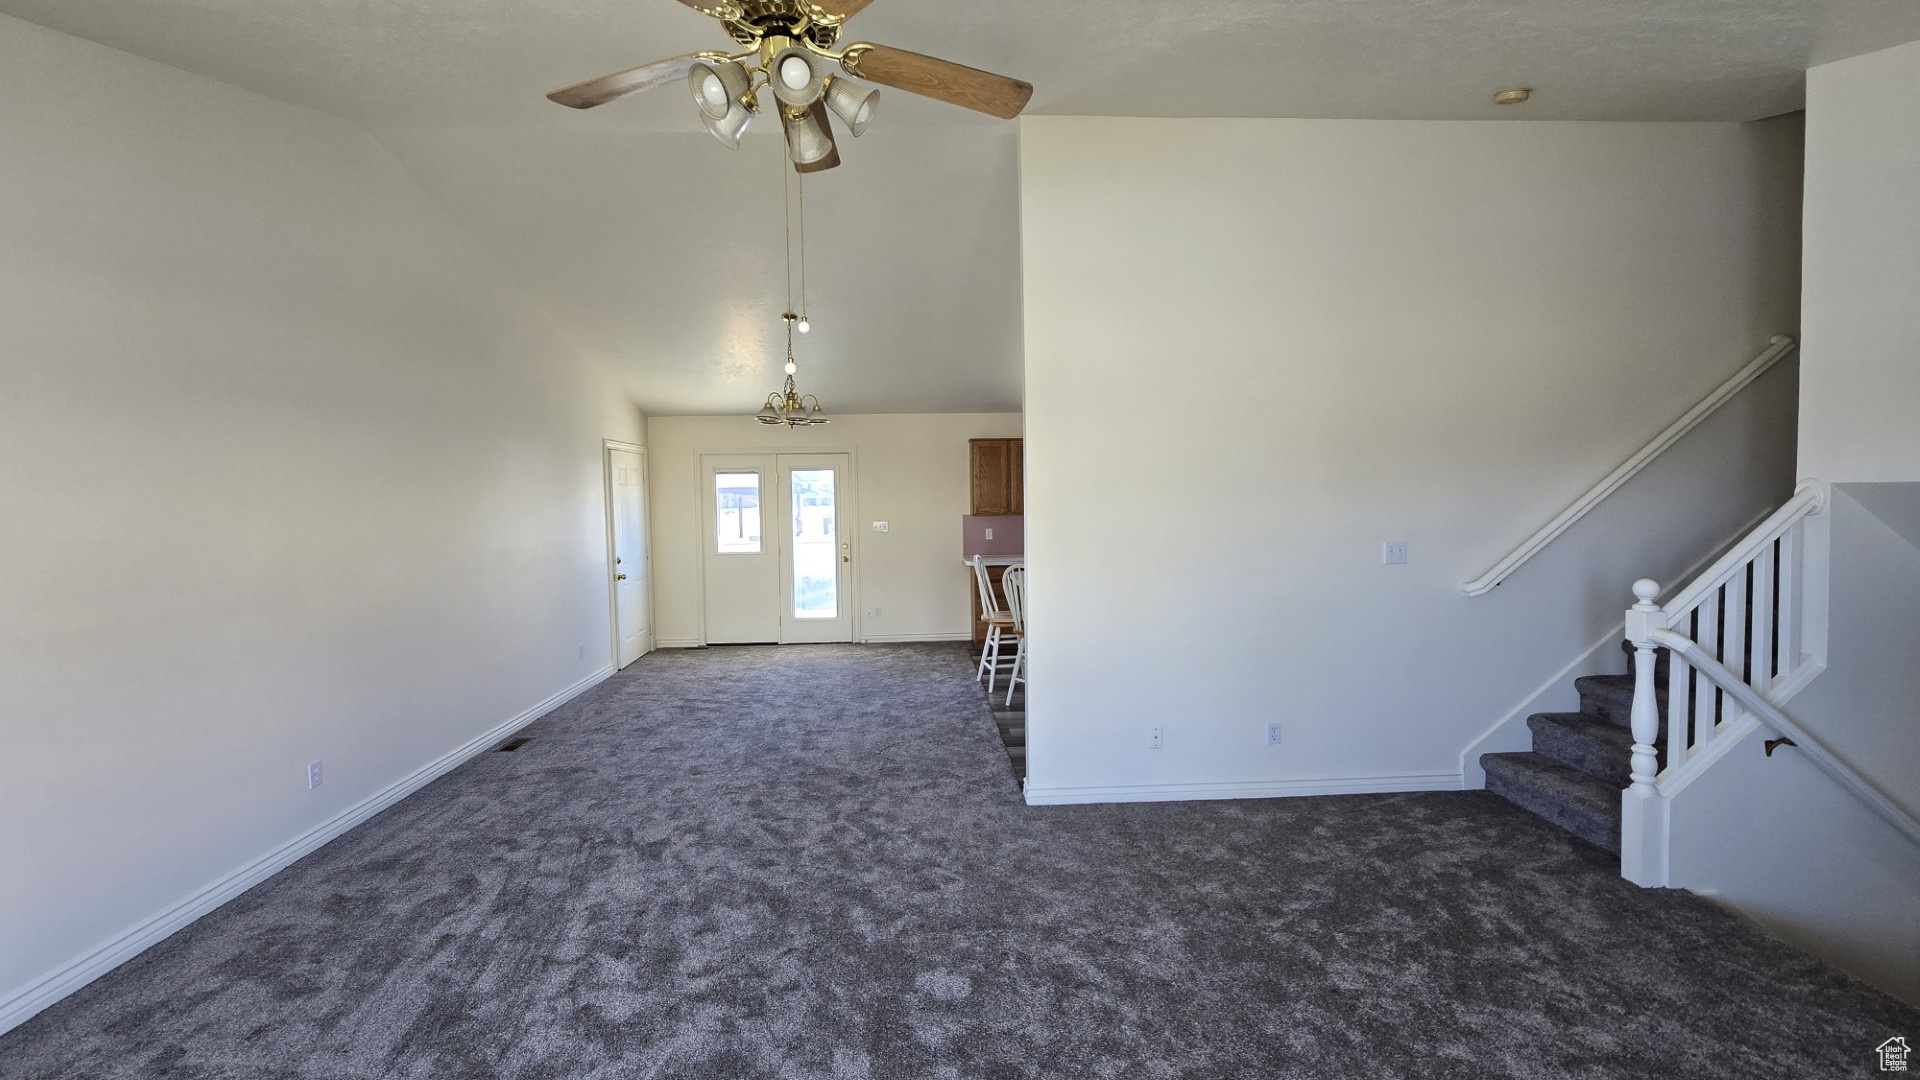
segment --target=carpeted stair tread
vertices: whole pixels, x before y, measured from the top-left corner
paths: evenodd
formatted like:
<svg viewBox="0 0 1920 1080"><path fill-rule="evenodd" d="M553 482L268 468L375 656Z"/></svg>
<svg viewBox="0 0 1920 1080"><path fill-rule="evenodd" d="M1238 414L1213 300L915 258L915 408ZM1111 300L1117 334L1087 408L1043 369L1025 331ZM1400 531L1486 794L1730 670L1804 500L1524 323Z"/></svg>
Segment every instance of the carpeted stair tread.
<svg viewBox="0 0 1920 1080"><path fill-rule="evenodd" d="M1580 711L1600 718L1623 727L1630 727L1632 703L1635 691L1635 681L1633 675L1592 675L1575 678L1575 685L1580 701ZM1663 721L1667 706L1667 693L1665 681L1656 684L1656 698Z"/></svg>
<svg viewBox="0 0 1920 1080"><path fill-rule="evenodd" d="M1486 774L1487 790L1609 852L1619 853L1621 818L1621 788L1605 780L1568 767L1537 752L1486 754L1480 760Z"/></svg>
<svg viewBox="0 0 1920 1080"><path fill-rule="evenodd" d="M1624 788L1630 783L1632 735L1628 729L1585 713L1542 713L1530 716L1527 722L1532 735L1532 747L1535 752L1566 766Z"/></svg>

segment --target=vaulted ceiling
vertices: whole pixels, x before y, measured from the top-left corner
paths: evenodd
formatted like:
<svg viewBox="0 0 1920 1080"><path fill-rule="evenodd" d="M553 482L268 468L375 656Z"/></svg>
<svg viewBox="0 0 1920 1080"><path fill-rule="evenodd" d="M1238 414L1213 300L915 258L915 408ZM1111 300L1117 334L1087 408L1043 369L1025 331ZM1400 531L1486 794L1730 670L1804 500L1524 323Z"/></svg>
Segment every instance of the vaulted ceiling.
<svg viewBox="0 0 1920 1080"><path fill-rule="evenodd" d="M363 124L381 139L587 351L621 372L649 413L749 413L778 381L785 286L781 274L780 141L762 130L731 153L702 131L686 93L670 87L580 114L546 102L546 90L655 58L729 45L716 23L671 0L0 0L2 12ZM1752 120L1800 108L1807 66L1920 39L1920 2L1905 0L1203 0L1180 4L1125 0L879 0L851 24L848 34L1022 77L1037 85L1032 111L1045 114L1463 119ZM804 383L837 411L990 411L1020 407L1020 289L1016 125L886 90L878 119L862 139L841 138L843 167L808 180L809 308L817 329L800 346ZM1491 91L1515 83L1538 88L1534 102L1497 112Z"/></svg>

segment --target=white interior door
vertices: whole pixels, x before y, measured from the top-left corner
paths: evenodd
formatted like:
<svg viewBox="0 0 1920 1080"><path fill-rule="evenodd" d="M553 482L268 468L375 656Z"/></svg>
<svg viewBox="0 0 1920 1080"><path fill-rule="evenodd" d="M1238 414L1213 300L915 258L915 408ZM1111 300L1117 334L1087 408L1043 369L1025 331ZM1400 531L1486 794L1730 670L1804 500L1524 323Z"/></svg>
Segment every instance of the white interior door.
<svg viewBox="0 0 1920 1080"><path fill-rule="evenodd" d="M644 457L639 451L610 447L607 452L607 471L610 501L612 566L617 667L624 668L652 649L649 552Z"/></svg>
<svg viewBox="0 0 1920 1080"><path fill-rule="evenodd" d="M853 633L851 582L851 521L853 513L847 454L811 455L782 454L777 459L779 522L783 543L780 564L780 608L782 643L852 642Z"/></svg>
<svg viewBox="0 0 1920 1080"><path fill-rule="evenodd" d="M775 602L781 590L781 530L768 528L778 512L778 468L774 454L752 455L702 455L701 480L704 491L704 582L705 640L707 644L781 643L780 607Z"/></svg>

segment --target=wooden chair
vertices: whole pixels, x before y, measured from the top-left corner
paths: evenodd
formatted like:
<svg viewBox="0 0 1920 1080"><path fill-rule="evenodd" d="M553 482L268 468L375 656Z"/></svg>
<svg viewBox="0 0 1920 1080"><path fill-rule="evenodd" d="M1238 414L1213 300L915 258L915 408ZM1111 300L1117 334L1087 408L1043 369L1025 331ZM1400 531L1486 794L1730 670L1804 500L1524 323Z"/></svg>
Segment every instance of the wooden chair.
<svg viewBox="0 0 1920 1080"><path fill-rule="evenodd" d="M982 677L987 678L990 695L994 692L1000 663L1000 645L1004 631L1012 628L1013 620L1010 614L999 606L988 571L982 556L976 555L971 559L980 596L982 616L988 627L987 635L976 677L977 682Z"/></svg>
<svg viewBox="0 0 1920 1080"><path fill-rule="evenodd" d="M1024 626L1025 603L1024 587L1025 573L1023 566L1016 566L1006 571L1002 580L1002 587L1008 600L1008 613L1012 622L1011 631L1016 639L1015 657L1009 681L1009 688L1006 703L1010 707L1019 684L1026 681L1024 674L1025 642Z"/></svg>

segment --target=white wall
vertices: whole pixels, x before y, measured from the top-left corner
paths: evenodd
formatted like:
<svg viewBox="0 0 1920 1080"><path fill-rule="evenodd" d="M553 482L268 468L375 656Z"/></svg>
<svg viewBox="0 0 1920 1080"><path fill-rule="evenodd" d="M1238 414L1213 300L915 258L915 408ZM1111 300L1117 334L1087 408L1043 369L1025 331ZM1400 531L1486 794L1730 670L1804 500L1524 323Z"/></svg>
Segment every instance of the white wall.
<svg viewBox="0 0 1920 1080"><path fill-rule="evenodd" d="M1916 43L1815 68L1808 75L1806 202L1805 362L1800 443L1800 471L1833 482L1920 481L1920 285L1920 41Z"/></svg>
<svg viewBox="0 0 1920 1080"><path fill-rule="evenodd" d="M1895 801L1920 814L1920 667L1914 664L1914 643L1920 636L1920 420L1920 105L1920 42L1823 66L1809 72L1806 148L1804 327L1799 443L1800 471L1833 484L1833 511L1811 521L1815 551L1829 550L1826 671L1786 706L1787 712ZM1920 1005L1920 852L1790 750L1765 759L1758 736L1751 737L1674 801L1671 863L1674 883L1715 892L1781 935Z"/></svg>
<svg viewBox="0 0 1920 1080"><path fill-rule="evenodd" d="M1914 1003L1920 1004L1920 850L1790 748L1764 756L1765 731L1749 737L1681 793L1672 806L1670 860L1673 885L1713 892L1787 939ZM1830 512L1832 612L1826 671L1785 706L1787 712L1895 802L1920 816L1920 665L1914 664L1915 643L1920 641L1920 547L1862 504L1861 497L1888 502L1920 522L1920 484L1902 484L1897 494L1836 487Z"/></svg>
<svg viewBox="0 0 1920 1080"><path fill-rule="evenodd" d="M1039 118L1022 121L1032 690L1029 699L1029 799L1059 801L1458 786L1461 749L1620 620L1635 577L1673 575L1791 489L1792 370L1779 369L1493 594L1468 600L1456 591L1797 322L1799 131L1794 119L1750 126ZM1382 567L1381 541L1410 540L1411 565ZM1282 746L1263 746L1266 721L1283 723ZM1154 725L1165 727L1164 749L1147 748Z"/></svg>
<svg viewBox="0 0 1920 1080"><path fill-rule="evenodd" d="M795 431L758 425L745 413L735 417L652 417L649 452L657 640L664 646L701 643L700 561L703 518L699 456L702 452L847 451L854 455L858 520L853 525L857 641L963 640L971 635L970 573L962 564L962 518L969 510L969 439L1020 437L1021 414L907 414L836 416L828 427ZM889 532L879 535L869 530L874 521L888 521ZM865 614L876 606L884 613L877 619Z"/></svg>
<svg viewBox="0 0 1920 1080"><path fill-rule="evenodd" d="M638 412L527 303L366 133L324 116L0 16L0 325L6 326L0 417L0 734L0 1028L93 970L73 964L97 948L136 945L150 919L535 705L593 678L610 664L600 439L641 437ZM324 760L325 785L307 791L306 763Z"/></svg>

